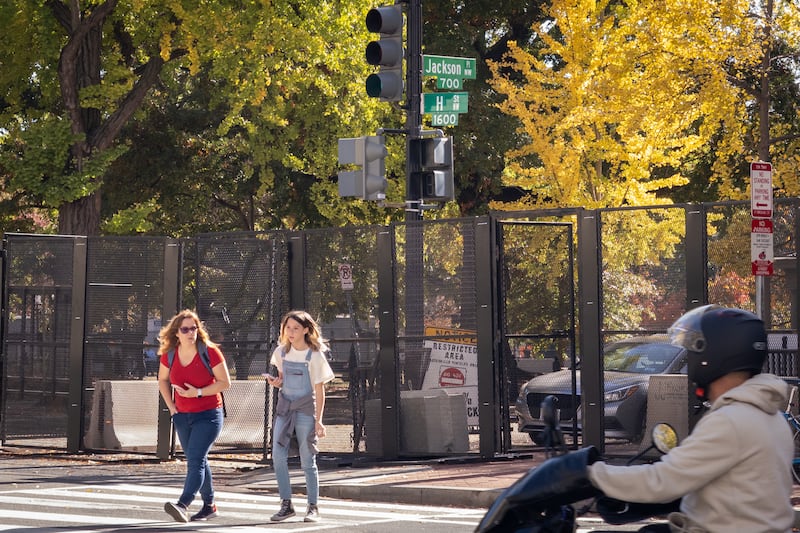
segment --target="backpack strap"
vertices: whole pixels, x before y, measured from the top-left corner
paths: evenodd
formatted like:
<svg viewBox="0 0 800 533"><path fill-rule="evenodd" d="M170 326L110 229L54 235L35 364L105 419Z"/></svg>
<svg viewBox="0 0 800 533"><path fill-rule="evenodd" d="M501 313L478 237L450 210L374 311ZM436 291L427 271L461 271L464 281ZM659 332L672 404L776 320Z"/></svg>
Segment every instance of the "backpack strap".
<svg viewBox="0 0 800 533"><path fill-rule="evenodd" d="M214 375L213 370L211 366L209 353L208 348L204 342L200 341L198 343L198 351L201 357L201 361L202 361L204 365L212 376Z"/></svg>
<svg viewBox="0 0 800 533"><path fill-rule="evenodd" d="M213 370L211 366L209 353L208 348L204 342L198 340L198 350L202 362L206 368L212 376L214 375ZM168 368L172 369L171 368L174 362L175 355L176 353L176 349L172 349L168 351Z"/></svg>

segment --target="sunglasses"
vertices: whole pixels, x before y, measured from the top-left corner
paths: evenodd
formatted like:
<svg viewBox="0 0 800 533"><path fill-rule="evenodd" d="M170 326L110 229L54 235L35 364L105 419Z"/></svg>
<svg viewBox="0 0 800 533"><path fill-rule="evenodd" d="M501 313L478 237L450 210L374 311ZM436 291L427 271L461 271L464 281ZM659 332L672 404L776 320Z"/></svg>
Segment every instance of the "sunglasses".
<svg viewBox="0 0 800 533"><path fill-rule="evenodd" d="M198 330L198 326L192 326L190 327L180 327L179 330L182 334L187 334L191 332L194 332Z"/></svg>

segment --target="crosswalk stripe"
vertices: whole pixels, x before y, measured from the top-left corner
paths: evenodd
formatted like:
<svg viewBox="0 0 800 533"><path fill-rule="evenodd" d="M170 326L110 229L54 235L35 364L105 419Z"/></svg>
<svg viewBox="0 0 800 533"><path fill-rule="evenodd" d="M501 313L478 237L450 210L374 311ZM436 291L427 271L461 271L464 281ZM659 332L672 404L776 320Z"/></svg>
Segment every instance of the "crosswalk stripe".
<svg viewBox="0 0 800 533"><path fill-rule="evenodd" d="M159 523L176 525L163 512L164 501L176 501L180 493L178 489L159 490L156 495L152 487L130 484L93 485L14 489L0 492L0 505L4 508L0 512L5 519L0 531L30 529L19 522L35 523L46 530L45 523L57 528L58 524L77 523L90 527L87 532L98 531L91 526L145 526ZM471 530L484 514L484 510L397 504L374 504L366 507L362 502L346 500L329 500L322 497L320 504L324 522L305 525L293 522L292 532L317 531L354 524L378 527L383 523L412 522L426 522L461 526ZM238 533L263 532L263 526L270 524L269 517L278 507L281 498L275 494L216 491L215 498L220 509L220 518L251 523L226 526L216 521L192 522L193 528L208 533L231 531ZM305 497L292 497L299 517L303 515L307 502ZM199 498L190 509L190 513L199 508ZM81 533L81 530L70 527L70 533ZM9 521L17 521L18 525L5 525ZM329 518L334 521L326 523Z"/></svg>
<svg viewBox="0 0 800 533"><path fill-rule="evenodd" d="M49 514L40 512L9 510L3 510L3 519L40 520L45 519L49 521L58 522L81 522L86 524L109 525L128 525L147 524L157 522L152 520L145 520L140 518L134 519L126 517L124 518L118 518L107 516L99 516L68 514Z"/></svg>
<svg viewBox="0 0 800 533"><path fill-rule="evenodd" d="M52 497L69 497L74 506L78 507L77 501L91 502L92 509L100 501L151 504L160 510L166 501L175 501L179 495L177 491L171 495L165 494L157 496L140 496L143 491L140 485L99 485L76 488L62 487L39 489L21 489L2 492L3 501L7 501L11 498L18 498L17 503L43 505ZM321 499L326 514L338 514L363 517L378 516L385 516L386 512L401 512L406 516L418 518L432 514L451 514L457 517L481 517L486 511L479 509L455 509L451 507L437 507L397 504L380 504L380 512L365 510L362 502ZM260 510L271 515L273 511L269 505L277 506L281 500L278 495L249 494L215 491L215 499L222 513L223 509L249 509ZM304 509L307 503L306 498L294 496L293 501L296 508ZM108 506L108 508L118 508L118 506Z"/></svg>

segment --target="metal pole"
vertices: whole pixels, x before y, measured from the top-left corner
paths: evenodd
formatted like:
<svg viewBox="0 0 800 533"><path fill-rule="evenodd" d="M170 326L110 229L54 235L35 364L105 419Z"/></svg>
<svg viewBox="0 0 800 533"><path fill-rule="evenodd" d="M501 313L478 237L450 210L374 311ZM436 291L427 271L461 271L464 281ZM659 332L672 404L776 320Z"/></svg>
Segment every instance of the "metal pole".
<svg viewBox="0 0 800 533"><path fill-rule="evenodd" d="M417 209L413 209L413 203L406 212L406 221L418 220L422 219L422 199L418 197L418 191L411 191L411 174L414 170L410 156L412 140L420 138L422 126L421 101L422 85L422 50L423 28L421 0L409 0L407 18L407 50L406 90L407 98L406 129L408 133L406 151L406 199L411 202L417 201L416 205Z"/></svg>
<svg viewBox="0 0 800 533"><path fill-rule="evenodd" d="M421 53L423 28L421 0L409 0L407 18L407 66L406 77L407 108L406 125L407 132L406 161L407 194L406 223L406 334L413 339L406 344L405 377L410 380L413 388L420 390L424 374L424 351L421 337L424 333L424 294L422 284L416 281L423 279L423 229L419 221L423 219L421 191L413 191L411 173L416 171L414 157L412 153L412 140L420 139L422 118L420 105L422 88L422 57Z"/></svg>

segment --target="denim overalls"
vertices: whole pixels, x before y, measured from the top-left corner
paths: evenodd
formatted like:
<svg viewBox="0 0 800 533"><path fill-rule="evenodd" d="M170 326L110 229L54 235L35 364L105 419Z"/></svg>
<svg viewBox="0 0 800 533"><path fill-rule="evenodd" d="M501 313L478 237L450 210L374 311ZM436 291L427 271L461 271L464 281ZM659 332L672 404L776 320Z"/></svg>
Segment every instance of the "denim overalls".
<svg viewBox="0 0 800 533"><path fill-rule="evenodd" d="M299 446L301 465L305 475L307 498L309 504L316 506L319 492L318 479L318 471L316 463L316 449L312 442L315 438L315 417L298 411L292 414L296 417L294 428ZM313 351L309 348L304 362L294 362L286 360L284 350L281 354L282 359L283 383L279 393L291 402L310 396L313 398L314 390L310 375L310 363ZM289 416L276 416L273 431L273 464L278 484L280 498L284 500L291 499L291 484L288 465L289 446L280 446L277 436L282 433L286 424L290 423Z"/></svg>

